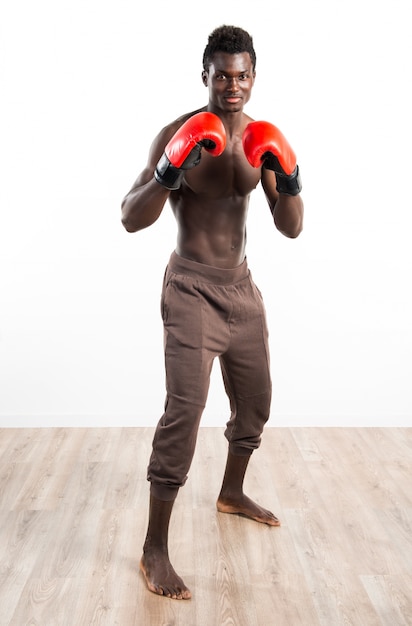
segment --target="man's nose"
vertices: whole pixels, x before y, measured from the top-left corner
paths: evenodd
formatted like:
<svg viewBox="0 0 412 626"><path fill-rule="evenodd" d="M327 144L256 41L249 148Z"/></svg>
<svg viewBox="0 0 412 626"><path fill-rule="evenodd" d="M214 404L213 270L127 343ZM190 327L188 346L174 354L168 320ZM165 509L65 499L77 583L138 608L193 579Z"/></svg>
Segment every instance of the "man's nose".
<svg viewBox="0 0 412 626"><path fill-rule="evenodd" d="M239 90L239 85L237 80L235 77L231 79L229 79L228 89L233 92L235 92Z"/></svg>

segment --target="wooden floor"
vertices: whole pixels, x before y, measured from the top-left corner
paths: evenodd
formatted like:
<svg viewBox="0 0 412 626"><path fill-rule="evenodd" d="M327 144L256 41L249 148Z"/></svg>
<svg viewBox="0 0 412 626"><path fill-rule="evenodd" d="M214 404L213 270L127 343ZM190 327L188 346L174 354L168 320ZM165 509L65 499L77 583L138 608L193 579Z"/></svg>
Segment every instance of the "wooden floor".
<svg viewBox="0 0 412 626"><path fill-rule="evenodd" d="M153 428L0 429L0 626L174 626L395 626L412 625L412 428L266 428L261 448L251 459L245 484L246 492L280 517L283 526L273 529L240 517L216 513L215 502L225 465L226 447L222 429L201 427L196 453L188 481L176 500L170 531L170 551L173 564L194 593L191 601L178 601L161 598L147 591L138 567L147 521L148 486L146 472Z"/></svg>

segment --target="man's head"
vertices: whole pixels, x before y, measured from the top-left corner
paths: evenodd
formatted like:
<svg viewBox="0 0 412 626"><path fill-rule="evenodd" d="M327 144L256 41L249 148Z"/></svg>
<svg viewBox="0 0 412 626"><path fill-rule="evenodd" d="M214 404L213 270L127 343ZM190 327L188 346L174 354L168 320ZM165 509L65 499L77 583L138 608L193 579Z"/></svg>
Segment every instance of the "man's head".
<svg viewBox="0 0 412 626"><path fill-rule="evenodd" d="M255 78L256 57L251 36L244 30L238 27L223 25L212 32L209 37L208 43L204 51L202 76L203 84L209 88L209 109L215 112L219 111L226 113L236 113L242 111L245 104L249 101Z"/></svg>
<svg viewBox="0 0 412 626"><path fill-rule="evenodd" d="M256 54L253 45L253 40L249 33L238 27L226 25L222 25L214 30L209 36L207 44L204 51L203 60L203 67L206 72L208 70L214 55L219 52L229 53L227 54L249 53L252 64L252 69L255 70L256 66Z"/></svg>

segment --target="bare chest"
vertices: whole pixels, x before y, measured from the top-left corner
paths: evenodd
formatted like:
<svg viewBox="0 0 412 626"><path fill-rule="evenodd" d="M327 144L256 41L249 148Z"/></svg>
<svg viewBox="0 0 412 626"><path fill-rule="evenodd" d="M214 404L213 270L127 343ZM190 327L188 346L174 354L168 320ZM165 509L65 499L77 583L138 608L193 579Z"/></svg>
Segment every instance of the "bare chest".
<svg viewBox="0 0 412 626"><path fill-rule="evenodd" d="M222 199L235 196L246 197L256 188L261 176L260 170L250 166L239 143L229 146L220 157L214 157L204 151L199 165L185 174L185 183L193 193L208 196L212 199Z"/></svg>

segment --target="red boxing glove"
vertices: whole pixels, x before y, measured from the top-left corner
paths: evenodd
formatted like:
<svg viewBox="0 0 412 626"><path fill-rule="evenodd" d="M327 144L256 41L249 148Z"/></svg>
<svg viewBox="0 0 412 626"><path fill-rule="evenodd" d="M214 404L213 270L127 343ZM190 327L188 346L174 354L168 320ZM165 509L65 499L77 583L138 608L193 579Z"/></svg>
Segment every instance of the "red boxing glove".
<svg viewBox="0 0 412 626"><path fill-rule="evenodd" d="M157 165L154 174L156 180L165 187L171 190L175 190L179 188L183 179L185 170L191 169L200 163L202 147L214 156L219 156L224 151L226 144L226 132L222 122L218 116L210 112L200 112L189 118L177 131L165 147L165 151Z"/></svg>
<svg viewBox="0 0 412 626"><path fill-rule="evenodd" d="M274 171L276 175L277 187L279 193L290 195L296 195L301 192L302 187L300 176L295 154L288 142L281 132L276 126L264 121L256 121L248 124L245 130L242 138L244 151L249 162L253 167L257 168L261 166Z"/></svg>

